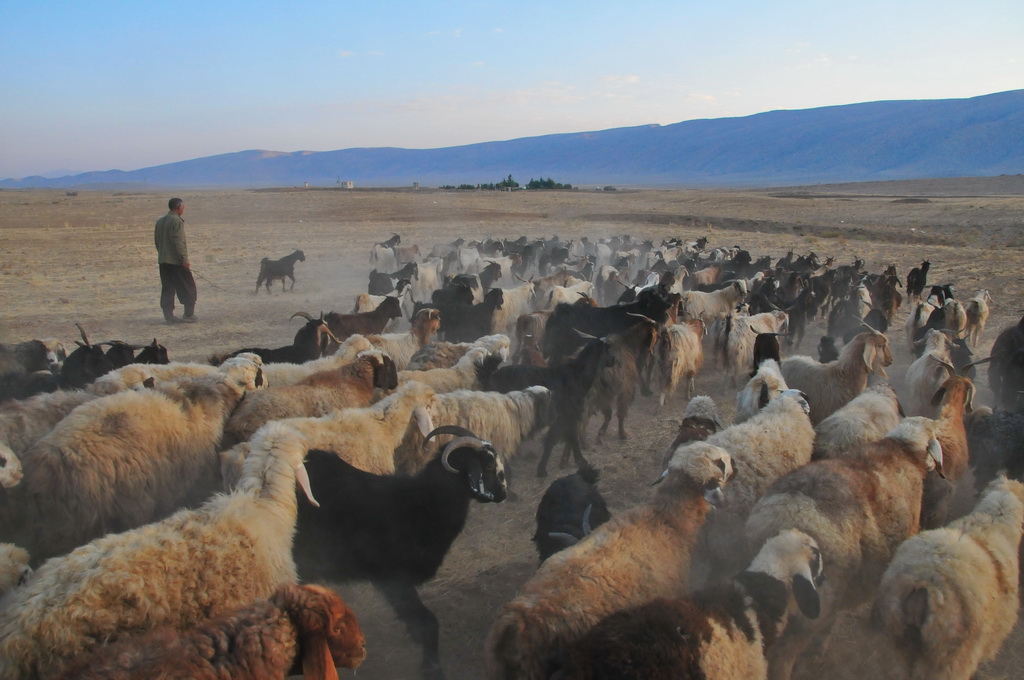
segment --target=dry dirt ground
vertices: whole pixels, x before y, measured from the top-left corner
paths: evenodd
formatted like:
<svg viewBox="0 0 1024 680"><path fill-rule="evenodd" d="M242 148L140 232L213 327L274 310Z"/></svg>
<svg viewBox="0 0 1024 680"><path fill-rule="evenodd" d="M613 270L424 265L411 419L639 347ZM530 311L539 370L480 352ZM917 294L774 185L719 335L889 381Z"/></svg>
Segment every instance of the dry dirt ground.
<svg viewBox="0 0 1024 680"><path fill-rule="evenodd" d="M213 192L182 192L193 268L199 276L198 324L168 327L162 323L152 227L165 208L169 193L0 191L0 342L55 336L70 344L78 336L73 322L80 322L92 340L120 339L140 343L156 338L168 347L173 360L202 360L213 352L248 346L278 346L289 343L300 322L288 320L295 311L349 311L355 294L365 289L370 245L398 232L405 243L428 247L460 237L603 237L621 233L649 239L708 236L711 246L740 244L754 255L815 252L845 265L862 256L871 272L895 262L902 276L926 258L933 263L929 281L955 283L962 298L983 287L991 290L995 305L978 354L985 357L997 332L1019 319L1024 288L1024 177L814 187L751 191L670 190L544 193L454 193L429 190L300 190ZM450 679L483 678L482 646L495 615L537 568L531 540L536 504L551 479L533 478L538 443L532 440L513 459L514 487L519 499L494 506L477 505L437 577L420 591L441 622L441 652ZM585 453L602 471L601 489L615 513L645 500L686 402L678 394L658 416L649 400L637 400L628 421L629 440L612 438ZM369 656L357 676L368 680L418 677L418 653L381 598L364 585L340 586L366 630ZM836 633L828 658L800 670L799 678L886 678L858 615L850 615ZM297 264L295 292L253 293L260 258L284 256L298 247L305 251L307 261ZM1021 678L1023 627L1018 626L998 657L978 675L986 680ZM733 414L734 390L709 362L697 380L698 393L712 395L727 418ZM902 332L905 307L891 336L896 362L889 374L899 390L909 360ZM801 351L813 354L821 326L810 328ZM991 400L984 368L978 379L982 404Z"/></svg>

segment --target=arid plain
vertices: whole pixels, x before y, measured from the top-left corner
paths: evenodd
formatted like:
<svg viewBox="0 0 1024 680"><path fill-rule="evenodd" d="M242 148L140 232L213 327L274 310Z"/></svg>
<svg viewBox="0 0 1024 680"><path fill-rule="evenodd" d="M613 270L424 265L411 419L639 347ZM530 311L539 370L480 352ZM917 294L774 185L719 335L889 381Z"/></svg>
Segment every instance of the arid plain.
<svg viewBox="0 0 1024 680"><path fill-rule="evenodd" d="M663 238L708 236L710 247L740 245L756 256L814 252L847 265L860 256L875 273L894 262L902 276L924 259L932 261L931 283L954 283L961 298L987 287L994 298L993 313L976 354L986 356L997 331L1018 321L1024 307L1024 177L823 186L766 190L640 190L551 192L456 192L399 190L119 191L0 191L0 341L11 342L36 337L58 337L70 345L78 336L77 321L94 341L119 339L142 344L155 338L168 347L172 360L202 361L212 353L247 346L273 347L290 343L299 321L288 321L293 312L350 311L355 294L365 290L371 245L396 233L422 249L460 237L602 237L623 234L660 243ZM441 622L441 652L449 678L471 680L483 677L482 644L499 609L533 573L538 561L531 541L536 505L548 483L563 472L555 467L547 481L532 476L539 442L531 440L512 460L515 499L496 506L476 506L437 577L420 591ZM602 472L600 487L614 514L645 500L660 469L660 453L670 441L686 403L678 394L659 415L650 400L638 399L627 422L628 441L610 437L585 453ZM159 286L151 229L172 194L183 197L191 257L200 290L196 324L165 326L158 306ZM368 657L358 676L369 680L417 677L418 652L381 598L367 586L339 586L367 632ZM800 679L890 677L875 655L860 612L845 617L825 659L802 665ZM279 258L299 248L307 260L297 264L294 292L253 293L261 257ZM979 679L1003 680L1020 677L1024 626L1018 625L996 661L982 668ZM712 395L727 418L732 415L735 392L709 359L697 381L697 393ZM905 304L890 335L896 361L889 374L898 391L909 360L901 326L908 312ZM816 321L799 352L812 354L823 325ZM992 402L984 367L978 375L980 403Z"/></svg>

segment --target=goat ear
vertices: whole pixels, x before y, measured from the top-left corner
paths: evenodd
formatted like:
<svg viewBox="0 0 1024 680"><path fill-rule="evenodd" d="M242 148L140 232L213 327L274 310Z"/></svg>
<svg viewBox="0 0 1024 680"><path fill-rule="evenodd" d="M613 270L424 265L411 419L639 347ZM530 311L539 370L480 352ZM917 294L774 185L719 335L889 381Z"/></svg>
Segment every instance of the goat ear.
<svg viewBox="0 0 1024 680"><path fill-rule="evenodd" d="M946 387L940 387L935 393L930 401L930 405L933 407L939 406L943 399L946 392Z"/></svg>
<svg viewBox="0 0 1024 680"><path fill-rule="evenodd" d="M767 383L762 383L760 390L758 401L758 408L759 410L765 407L769 403L770 399L769 388Z"/></svg>
<svg viewBox="0 0 1024 680"><path fill-rule="evenodd" d="M339 680L328 642L331 622L331 613L325 595L315 586L288 585L280 588L271 598L272 603L287 612L297 628L302 655L301 660L302 669L305 680Z"/></svg>
<svg viewBox="0 0 1024 680"><path fill-rule="evenodd" d="M792 586L794 598L802 614L809 619L818 619L821 607L819 594L812 581L808 580L803 574L795 574L792 580Z"/></svg>
<svg viewBox="0 0 1024 680"><path fill-rule="evenodd" d="M870 373L874 373L874 369L873 364L877 350L873 343L866 342L864 347L863 360L868 372Z"/></svg>

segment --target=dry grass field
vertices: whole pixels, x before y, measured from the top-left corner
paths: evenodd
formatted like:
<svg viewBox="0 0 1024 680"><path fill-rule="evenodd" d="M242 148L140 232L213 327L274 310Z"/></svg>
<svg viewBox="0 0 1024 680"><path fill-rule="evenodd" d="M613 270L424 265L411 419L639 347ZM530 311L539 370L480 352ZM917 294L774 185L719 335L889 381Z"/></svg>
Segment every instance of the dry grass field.
<svg viewBox="0 0 1024 680"><path fill-rule="evenodd" d="M164 325L158 304L159 286L152 236L153 222L165 212L169 193L0 191L0 342L55 336L70 344L78 335L73 323L81 323L92 340L161 341L174 359L201 361L213 352L254 345L274 347L289 343L300 321L288 321L293 312L349 311L356 293L365 290L370 246L398 231L404 244L434 245L460 237L601 237L624 233L646 239L709 236L710 246L739 244L755 255L815 252L845 265L862 256L871 272L895 262L902 277L925 258L932 262L931 283L954 282L961 298L988 287L996 303L977 355L985 356L997 332L1020 319L1024 281L1024 178L790 188L771 191L579 191L560 193L449 193L431 190L312 190L183 192L191 258L200 289L196 324ZM539 443L532 441L512 461L516 499L494 506L477 505L436 579L422 588L423 599L441 620L441 652L449 679L472 680L483 677L482 646L495 615L537 568L531 540L536 505L548 482L562 473L555 464L547 481L532 476ZM650 400L637 400L627 423L630 439L610 438L585 453L602 471L601 489L615 513L644 500L659 469L659 454L671 438L685 404L679 395L657 416ZM365 680L416 678L419 654L382 599L366 585L340 586L367 632L368 659L357 675ZM849 615L834 638L828 657L803 666L799 678L885 678L860 615ZM297 264L294 293L253 291L261 257L281 258L298 247L305 251L307 261ZM989 680L1021 678L1023 627L1019 625L996 661L983 668L978 677ZM708 361L698 380L698 392L712 395L727 418L733 412L734 391ZM891 336L896 361L889 373L898 391L909 360L902 332L905 307ZM812 355L822 326L814 325L800 350ZM991 403L984 368L978 377L980 403Z"/></svg>

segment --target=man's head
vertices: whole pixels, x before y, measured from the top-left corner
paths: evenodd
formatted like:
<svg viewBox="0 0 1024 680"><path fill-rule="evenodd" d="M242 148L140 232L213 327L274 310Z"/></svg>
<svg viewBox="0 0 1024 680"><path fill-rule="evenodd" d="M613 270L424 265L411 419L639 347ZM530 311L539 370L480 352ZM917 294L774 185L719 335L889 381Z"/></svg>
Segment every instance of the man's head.
<svg viewBox="0 0 1024 680"><path fill-rule="evenodd" d="M168 203L169 210L176 213L180 215L184 210L184 201L180 198L171 198Z"/></svg>

